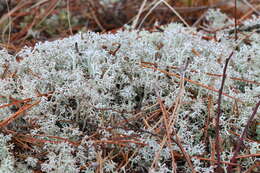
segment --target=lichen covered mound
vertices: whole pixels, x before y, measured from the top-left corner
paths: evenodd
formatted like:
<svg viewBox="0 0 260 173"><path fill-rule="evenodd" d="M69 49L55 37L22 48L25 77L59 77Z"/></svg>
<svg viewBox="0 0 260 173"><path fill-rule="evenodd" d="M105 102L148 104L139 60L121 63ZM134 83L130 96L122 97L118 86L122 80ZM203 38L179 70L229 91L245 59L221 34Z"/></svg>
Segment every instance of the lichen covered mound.
<svg viewBox="0 0 260 173"><path fill-rule="evenodd" d="M216 108L217 92L221 84L221 76L226 58L233 52L232 58L227 71L227 78L225 83L221 119L221 134L224 146L230 145L227 149L223 146L222 159L228 161L232 155L230 140L230 129L240 135L260 95L260 34L251 32L249 37L250 43L243 41L244 37L241 33L237 43L229 33L230 29L222 30L216 33L216 39L202 32L198 32L193 28L186 28L179 24L171 24L164 27L159 31L140 31L127 29L112 34L82 33L65 39L37 44L34 48L25 48L16 55L10 55L4 50L0 50L0 89L1 93L0 104L4 105L17 100L32 98L27 104L39 103L31 107L20 117L7 126L15 129L18 133L30 135L38 139L45 140L41 146L37 145L31 146L36 150L24 151L28 157L27 162L12 158L7 169L2 161L0 170L15 170L15 164L22 164L24 169L33 170L40 164L42 171L51 172L67 172L92 171L98 168L98 157L108 157L103 164L104 171L115 172L123 158L110 160L112 150L116 153L122 152L114 149L121 147L122 151L132 154L136 152L130 159L128 164L120 169L136 171L150 168L156 153L160 148L161 137L153 135L158 127L163 128L163 123L158 123L163 115L158 114L157 119L146 120L148 124L142 123L142 119L147 119L153 112L161 109L158 105L158 95L162 99L166 108L170 108L175 102L180 90L180 76L185 76L185 91L182 96L180 106L174 127L177 131L185 150L191 157L200 155L209 156L209 144L203 140L205 124L209 120L208 134L212 140L215 136L213 119ZM158 162L158 171L171 171L169 148L166 144L162 149L160 158ZM115 135L135 136L135 140L146 145L131 143L126 148L114 143L110 144L102 141L108 141L114 139ZM0 122L18 111L19 106L8 106L0 109ZM194 158L192 160L196 170L200 172L211 172L214 168ZM242 150L243 154L254 154L259 146L256 142L245 141L246 148ZM241 163L246 168L254 163L255 158L241 159ZM132 122L119 125L117 123L135 116L141 112L141 116ZM60 143L60 139L47 138L47 135L69 139ZM179 169L188 170L188 165L184 163L179 165ZM244 24L252 25L260 20L256 18ZM174 142L171 149L180 152L179 148ZM252 131L255 140L259 139L259 135ZM36 157L37 153L49 153ZM58 144L47 141L59 140ZM81 141L76 144L67 141ZM234 49L237 44L238 48Z"/></svg>

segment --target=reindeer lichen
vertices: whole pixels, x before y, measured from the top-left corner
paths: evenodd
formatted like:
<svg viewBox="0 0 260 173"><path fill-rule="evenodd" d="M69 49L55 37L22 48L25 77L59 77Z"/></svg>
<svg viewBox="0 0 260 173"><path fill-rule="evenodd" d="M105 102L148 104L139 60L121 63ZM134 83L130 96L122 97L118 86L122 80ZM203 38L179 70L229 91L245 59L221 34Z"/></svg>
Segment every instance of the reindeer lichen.
<svg viewBox="0 0 260 173"><path fill-rule="evenodd" d="M105 172L115 172L123 158L120 153L124 152L129 154L129 162L120 170L131 171L148 171L157 152L161 149L157 169L150 170L172 172L170 150L181 153L180 147L173 143L161 147L161 141L166 132L163 125L160 121L160 114L152 120L142 121L159 108L156 87L167 109L174 104L180 89L179 77L185 73L185 91L182 97L182 103L173 127L182 142L183 147L192 159L195 169L199 172L213 172L213 166L195 157L202 155L209 157L209 144L204 140L205 132L205 124L208 124L207 134L211 142L215 138L213 117L215 116L216 102L221 82L221 75L225 60L233 50L234 54L228 70L228 74L223 92L223 96L220 134L223 141L222 161L228 161L232 155L233 144L231 139L236 137L230 132L241 133L254 106L260 95L259 85L260 73L260 35L254 32L248 37L250 43L244 41L244 34L239 35L237 43L229 33L230 27L216 32L217 40L204 38L212 35L190 28L183 27L181 24L173 23L162 27L162 32L155 32L131 30L126 29L113 34L100 34L92 32L80 33L65 39L35 44L35 47L26 47L16 55L10 55L4 50L0 50L0 88L1 92L0 104L4 105L19 100L31 98L31 103L40 100L40 103L25 111L22 116L12 122L8 127L14 127L17 132L31 136L39 141L44 141L42 145L32 145L33 151L24 151L29 158L25 161L15 159L11 154L7 142L0 143L2 152L0 152L2 158L0 172L8 171L14 169L14 165L22 164L27 165L28 171L40 165L43 172L92 172L96 169L102 167ZM210 11L208 16L209 26L213 28L228 25L232 21L218 11ZM29 103L5 107L0 109L0 122L12 115L22 106ZM247 141L241 154L254 154L259 147L259 143ZM240 160L243 169L250 167L257 159L253 157ZM252 25L257 23L260 19L255 17L249 21L245 21L244 25ZM179 169L191 171L186 163L176 164ZM117 154L120 159L108 159ZM119 146L121 140L130 142ZM238 48L234 50L234 43L238 44ZM38 153L49 153L44 156ZM2 141L6 138L1 134ZM252 134L257 134L252 128ZM32 159L38 154L39 158ZM135 116L139 117L131 120Z"/></svg>

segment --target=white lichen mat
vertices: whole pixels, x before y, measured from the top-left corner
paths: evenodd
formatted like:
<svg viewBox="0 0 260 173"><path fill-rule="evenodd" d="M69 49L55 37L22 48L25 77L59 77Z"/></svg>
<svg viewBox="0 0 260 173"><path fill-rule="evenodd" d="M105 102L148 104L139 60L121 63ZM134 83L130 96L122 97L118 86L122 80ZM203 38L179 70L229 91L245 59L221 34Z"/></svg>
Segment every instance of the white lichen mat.
<svg viewBox="0 0 260 173"><path fill-rule="evenodd" d="M161 143L165 134L158 98L159 95L167 109L173 106L180 92L180 76L184 76L184 90L181 97L181 104L175 119L175 124L172 128L176 130L184 148L191 158L194 168L199 172L212 172L214 167L207 161L199 160L196 156L210 157L210 145L215 139L215 125L214 118L216 114L218 90L220 87L225 60L233 50L233 55L227 70L227 77L224 88L221 107L222 111L220 123L221 127L222 148L221 157L222 161L228 161L232 155L233 141L236 137L233 132L240 135L254 107L258 101L260 93L260 36L259 31L240 31L239 38L236 42L232 33L233 26L215 32L215 36L204 32L197 32L195 28L186 28L179 24L173 23L151 32L126 29L113 34L83 33L57 41L40 43L32 48L25 48L16 55L10 55L4 50L0 50L0 104L5 105L15 101L30 99L20 104L2 107L0 111L0 121L1 125L17 132L42 141L41 145L32 145L22 153L29 157L24 161L16 159L13 154L9 136L3 130L0 141L0 172L14 172L18 170L30 171L40 165L42 171L51 172L92 172L100 166L98 159L104 158L102 166L105 172L136 171L147 171L152 165L156 153L161 151L155 172L172 172L170 149L181 153L179 146L174 143L162 147L160 151ZM219 12L212 12L208 15L209 27L217 29L230 25L231 20L224 20L225 16L213 17ZM240 155L255 154L259 148L259 143L249 140L244 140L245 147L241 150ZM123 152L130 154L129 162L118 170L120 161L111 159L112 155ZM249 157L238 160L245 170L255 163L257 157ZM29 106L36 103L9 124L6 120L25 105ZM245 27L260 23L260 18L255 18L244 22ZM189 166L185 163L177 165L177 169L189 171ZM253 134L257 134L254 140L260 139L258 122L258 132L251 129ZM206 128L209 141L203 140L205 136L205 124L210 126ZM128 141L122 146L115 142L124 140ZM36 157L37 153L47 152L47 155ZM156 111L160 113L154 118L150 118ZM259 114L253 125L259 120ZM61 137L55 139L49 136ZM124 158L119 154L120 160ZM125 119L130 120L127 124Z"/></svg>

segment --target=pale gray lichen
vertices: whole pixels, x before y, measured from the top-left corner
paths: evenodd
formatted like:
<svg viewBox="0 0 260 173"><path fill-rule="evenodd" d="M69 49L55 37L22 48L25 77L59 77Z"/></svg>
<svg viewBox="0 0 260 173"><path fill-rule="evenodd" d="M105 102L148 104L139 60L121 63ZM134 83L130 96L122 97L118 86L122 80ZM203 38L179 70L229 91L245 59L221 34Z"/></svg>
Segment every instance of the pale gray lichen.
<svg viewBox="0 0 260 173"><path fill-rule="evenodd" d="M179 91L179 79L156 70L142 67L140 63L155 64L149 66L179 75L183 73L180 69L189 58L190 62L185 72L187 78L219 90L221 83L221 78L215 76L222 74L225 60L233 50L234 52L228 71L224 92L242 101L237 103L229 97L223 96L221 123L222 128L221 133L223 140L229 140L229 129L237 127L237 133L241 133L251 112L252 108L259 98L260 60L260 52L259 34L254 33L249 37L251 44L241 42L238 49L234 50L234 40L227 34L229 29L216 32L222 38L217 41L208 41L203 39L205 33L197 31L193 28L186 28L179 24L173 23L161 28L165 32L131 31L127 30L118 32L114 34L81 33L64 39L51 42L38 43L32 48L26 47L15 56L10 55L4 50L0 50L0 73L2 77L0 84L1 95L0 100L1 105L11 103L10 97L17 99L33 98L32 101L41 100L39 104L26 111L21 121L15 121L12 125L16 123L17 131L24 131L19 125L35 122L39 127L30 130L31 136L43 134L57 136L77 141L85 137L86 141L77 146L66 143L56 144L45 144L44 148L35 146L36 151L50 153L44 158L38 160L45 160L41 165L42 171L51 172L77 172L81 169L91 172L97 167L96 159L102 148L95 146L89 136L96 132L100 135L100 139L106 140L113 136L112 132L104 129L113 127L116 122L133 116L133 112L137 112L157 103L156 86L159 90L160 97L165 101L165 105L169 107L173 104ZM205 152L205 145L202 141L203 130L208 114L207 96L212 96L213 102L217 101L217 93L187 81L185 85L185 92L182 98L182 103L173 128L178 130L178 134L186 151L192 156L199 155ZM160 146L156 137L147 132L143 134L130 126L128 130L119 128L112 131L125 135L136 134L147 146L142 147L132 159L129 164L136 170L142 170L150 167L154 157ZM164 147L161 153L158 170L172 170L171 166L165 164L170 160L169 147ZM220 13L211 11L208 18L212 27L217 27L223 22L227 22L225 15L221 15L221 20L215 17ZM211 172L214 168L193 158L193 163L199 172ZM7 107L0 109L0 121L14 113L14 109ZM105 162L104 170L113 172L118 165L113 160ZM10 156L10 162L1 162L1 169L13 169L14 158ZM222 154L225 160L229 159L232 153L228 150L224 150ZM255 151L259 144L253 143L248 143L251 152ZM253 160L245 159L241 161L247 167L253 164ZM239 117L233 114L232 110L235 103L239 112ZM250 84L245 82L232 79L232 77L256 82ZM37 97L38 93L45 94L50 93L51 97ZM146 129L136 122L137 126L152 133L152 129ZM174 150L180 151L176 144L171 144ZM251 24L260 20L255 18L247 23ZM110 144L108 148L116 148L116 144ZM20 62L15 61L17 57L23 58ZM243 35L239 35L239 39L243 39ZM211 109L211 117L215 112ZM137 144L131 144L132 149ZM31 159L26 159L29 165ZM4 151L9 155L9 150ZM217 105L213 105L214 111ZM47 139L43 137L39 139Z"/></svg>

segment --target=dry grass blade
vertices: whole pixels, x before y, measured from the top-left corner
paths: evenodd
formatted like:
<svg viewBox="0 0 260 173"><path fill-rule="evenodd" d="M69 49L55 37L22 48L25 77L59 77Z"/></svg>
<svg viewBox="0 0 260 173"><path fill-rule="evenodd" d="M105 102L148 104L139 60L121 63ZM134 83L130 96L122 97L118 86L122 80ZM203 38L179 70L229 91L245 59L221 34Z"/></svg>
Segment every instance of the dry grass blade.
<svg viewBox="0 0 260 173"><path fill-rule="evenodd" d="M256 14L260 15L260 12L256 9L258 8L256 8L246 0L242 0L245 4L253 10Z"/></svg>
<svg viewBox="0 0 260 173"><path fill-rule="evenodd" d="M158 7L161 2L161 0L159 1L152 6L151 8L146 14L140 23L138 28L139 30L142 26L147 17L149 16L156 7ZM157 0L153 1L156 2L156 1Z"/></svg>
<svg viewBox="0 0 260 173"><path fill-rule="evenodd" d="M146 3L147 3L147 0L144 0L141 6L135 19L133 22L132 27L135 28L136 28L137 24L141 14L142 14L143 11Z"/></svg>
<svg viewBox="0 0 260 173"><path fill-rule="evenodd" d="M48 12L45 13L41 16L39 16L39 19L41 19L41 21L37 23L36 27L40 25L51 13L56 7L60 1L61 0L52 0L50 5L49 6L46 10Z"/></svg>
<svg viewBox="0 0 260 173"><path fill-rule="evenodd" d="M70 13L70 7L69 0L67 0L67 16L69 27L70 34L73 35L73 33L71 23L70 16L71 18Z"/></svg>
<svg viewBox="0 0 260 173"><path fill-rule="evenodd" d="M191 27L189 25L181 16L169 3L164 0L160 0L169 8L170 8L175 15L178 16L178 17L187 27Z"/></svg>
<svg viewBox="0 0 260 173"><path fill-rule="evenodd" d="M7 13L3 15L0 19L0 25L3 24L4 21L6 20L14 13L25 6L30 4L33 2L29 1L21 1L19 4Z"/></svg>

